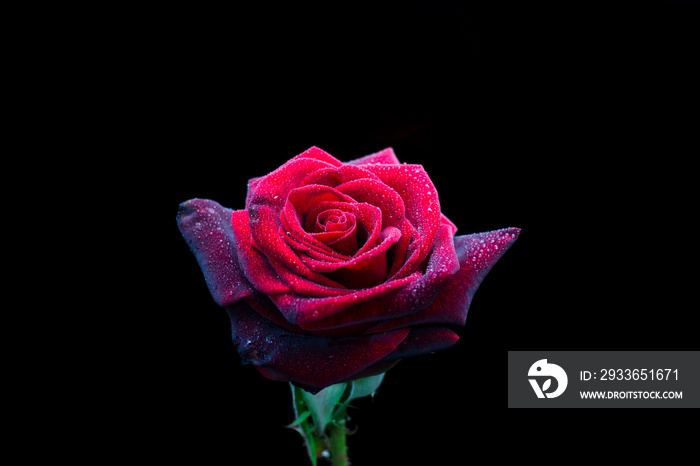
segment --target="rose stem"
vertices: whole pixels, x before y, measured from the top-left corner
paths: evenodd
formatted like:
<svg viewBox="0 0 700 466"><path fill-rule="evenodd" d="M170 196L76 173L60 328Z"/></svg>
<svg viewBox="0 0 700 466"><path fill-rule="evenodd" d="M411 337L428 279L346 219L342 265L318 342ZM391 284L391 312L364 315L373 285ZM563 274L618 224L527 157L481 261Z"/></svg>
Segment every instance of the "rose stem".
<svg viewBox="0 0 700 466"><path fill-rule="evenodd" d="M344 409L340 414L340 421L331 423L330 428L330 441L332 466L349 466L349 461L347 449L345 421L346 413Z"/></svg>

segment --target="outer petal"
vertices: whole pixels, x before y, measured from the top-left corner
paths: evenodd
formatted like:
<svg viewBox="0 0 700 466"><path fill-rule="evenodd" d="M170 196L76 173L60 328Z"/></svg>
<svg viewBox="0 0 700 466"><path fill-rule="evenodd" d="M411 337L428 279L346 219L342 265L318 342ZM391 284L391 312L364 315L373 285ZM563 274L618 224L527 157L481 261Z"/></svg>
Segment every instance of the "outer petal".
<svg viewBox="0 0 700 466"><path fill-rule="evenodd" d="M201 199L192 199L181 204L177 217L178 226L187 243L196 257L205 277L206 282L214 300L221 306L232 304L244 297L248 296L253 292L253 288L244 275L237 257L236 244L230 220L232 211L211 200Z"/></svg>
<svg viewBox="0 0 700 466"><path fill-rule="evenodd" d="M255 191L255 189L258 183L263 177L255 177L248 180L246 196L244 205L249 205L249 203Z"/></svg>
<svg viewBox="0 0 700 466"><path fill-rule="evenodd" d="M254 246L252 237L250 232L249 215L246 210L237 210L232 212L231 217L231 223L234 236L236 240L237 252L241 267L249 281L253 284L254 288L261 293L270 294L288 293L292 292L291 288L285 283L270 264L265 255Z"/></svg>
<svg viewBox="0 0 700 466"><path fill-rule="evenodd" d="M467 312L472 299L481 282L492 267L518 237L520 229L516 228L508 228L489 232L454 237L454 241L460 266L459 270L444 286L439 292L431 306L419 313L398 319L388 320L370 329L367 333L378 331L382 332L402 327L429 324L448 324L464 326L466 322Z"/></svg>
<svg viewBox="0 0 700 466"><path fill-rule="evenodd" d="M356 159L347 162L345 163L355 165L372 164L394 164L398 165L400 163L392 148L388 147L378 152Z"/></svg>
<svg viewBox="0 0 700 466"><path fill-rule="evenodd" d="M328 163L330 166L335 167L341 165L341 162L320 148L314 146L291 159L287 163L297 159L316 159ZM245 205L248 206L257 189L259 182L265 178L265 176L260 176L249 179L247 189ZM284 167L284 165L271 173L272 175Z"/></svg>
<svg viewBox="0 0 700 466"><path fill-rule="evenodd" d="M326 168L340 167L341 162L320 149L313 147L293 158L269 174L254 181L249 186L249 191L247 198L246 209L255 204L276 206L279 210L284 203L290 191L299 186L302 180L315 171Z"/></svg>
<svg viewBox="0 0 700 466"><path fill-rule="evenodd" d="M333 187L353 180L362 179L369 179L378 180L378 177L371 172L359 166L345 164L339 167L334 167L324 168L310 174L300 183L300 187L307 185L314 184L323 185Z"/></svg>
<svg viewBox="0 0 700 466"><path fill-rule="evenodd" d="M353 379L357 379L374 375L387 371L392 367L401 359L444 350L454 345L459 339L458 335L444 327L440 327L430 326L430 327L411 328L410 332L397 348L397 350L391 353L381 361L353 377Z"/></svg>
<svg viewBox="0 0 700 466"><path fill-rule="evenodd" d="M327 386L346 380L374 365L395 351L410 331L405 329L362 337L334 339L297 334L276 325L263 318L245 302L240 302L226 308L231 320L233 341L238 350L244 364L253 364L263 375L274 380L290 381L317 391Z"/></svg>
<svg viewBox="0 0 700 466"><path fill-rule="evenodd" d="M428 326L426 327L412 328L407 336L398 347L396 351L387 356L382 362L383 363L443 350L452 346L459 340L459 336L452 331L445 327L439 326Z"/></svg>

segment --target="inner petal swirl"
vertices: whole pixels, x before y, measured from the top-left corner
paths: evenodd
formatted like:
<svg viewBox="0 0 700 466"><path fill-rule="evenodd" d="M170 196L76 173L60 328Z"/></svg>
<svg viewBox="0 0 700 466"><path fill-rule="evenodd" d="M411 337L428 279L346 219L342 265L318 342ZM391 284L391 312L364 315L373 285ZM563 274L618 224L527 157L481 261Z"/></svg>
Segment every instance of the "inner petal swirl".
<svg viewBox="0 0 700 466"><path fill-rule="evenodd" d="M350 256L354 254L358 250L357 229L357 224L355 215L349 212L344 212L339 209L330 209L320 212L316 217L316 221L314 227L314 231L311 236L342 254Z"/></svg>

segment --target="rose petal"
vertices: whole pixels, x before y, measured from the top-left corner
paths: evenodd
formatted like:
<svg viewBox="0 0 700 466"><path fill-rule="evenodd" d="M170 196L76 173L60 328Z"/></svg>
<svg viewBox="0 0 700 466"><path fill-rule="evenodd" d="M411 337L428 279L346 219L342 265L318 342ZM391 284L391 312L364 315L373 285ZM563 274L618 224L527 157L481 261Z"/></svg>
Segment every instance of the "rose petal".
<svg viewBox="0 0 700 466"><path fill-rule="evenodd" d="M420 256L420 262L427 256L431 249L441 223L441 212L437 192L432 182L421 165L364 165L363 167L377 175L381 181L394 190L400 195L404 202L406 218L411 222L418 232L422 240Z"/></svg>
<svg viewBox="0 0 700 466"><path fill-rule="evenodd" d="M366 203L359 203L335 202L323 201L315 206L308 214L312 219L321 212L331 209L337 209L354 215L358 229L358 243L362 242L362 246L355 252L355 256L363 254L377 246L382 231L381 212L379 208ZM307 227L311 229L313 222L309 221Z"/></svg>
<svg viewBox="0 0 700 466"><path fill-rule="evenodd" d="M302 293L301 289L313 291L315 297L325 290L332 295L338 294L330 290L333 288L345 288L332 280L310 269L302 261L296 252L285 241L284 235L280 234L280 220L278 211L272 206L252 204L249 208L251 234L256 246L266 257L277 273L297 292Z"/></svg>
<svg viewBox="0 0 700 466"><path fill-rule="evenodd" d="M343 166L325 168L315 171L302 180L298 187L314 184L334 187L352 180L363 179L379 180L377 176L371 172L359 166L351 165L341 165Z"/></svg>
<svg viewBox="0 0 700 466"><path fill-rule="evenodd" d="M444 327L422 327L410 329L410 333L406 337L399 345L396 351L392 352L379 362L352 377L352 379L358 379L382 373L387 371L402 359L440 351L447 349L455 344L459 339L458 335Z"/></svg>
<svg viewBox="0 0 700 466"><path fill-rule="evenodd" d="M314 146L286 162L288 163L294 160L303 158L310 159L314 159L325 162L333 166L328 168L332 169L337 166L342 166L342 163L334 157L317 147ZM248 206L254 193L256 192L258 184L266 176L261 176L249 179L247 189L245 205ZM366 171L362 171L366 174L363 176L374 176ZM316 169L311 172L316 174ZM271 174L276 172L278 170L274 170ZM284 165L278 169L282 169ZM281 197L281 194L277 193Z"/></svg>
<svg viewBox="0 0 700 466"><path fill-rule="evenodd" d="M332 168L341 165L341 162L320 149L314 147L293 158L269 174L257 180L246 204L246 209L254 205L268 205L281 208L291 191L299 186L301 181L311 173L324 168Z"/></svg>
<svg viewBox="0 0 700 466"><path fill-rule="evenodd" d="M363 270L367 268L366 263L374 259L378 256L383 255L401 238L401 231L393 227L388 227L381 232L379 238L379 242L374 248L364 248L354 256L346 260L332 261L319 260L310 256L305 258L307 266L313 270L320 273L329 273L334 272L342 268L350 268L354 270ZM386 270L383 277L386 278Z"/></svg>
<svg viewBox="0 0 700 466"><path fill-rule="evenodd" d="M308 278L297 272L291 270L284 264L269 256L268 260L274 269L283 281L288 284L293 293L304 296L315 297L333 297L352 293L352 290L348 290L345 286L330 278L312 271L305 264L305 274L312 274L316 276Z"/></svg>
<svg viewBox="0 0 700 466"><path fill-rule="evenodd" d="M392 148L388 147L378 152L364 156L363 157L346 162L348 164L356 165L373 164L400 164L400 163Z"/></svg>
<svg viewBox="0 0 700 466"><path fill-rule="evenodd" d="M255 191L255 189L258 183L263 177L255 177L248 180L246 196L244 205L248 205Z"/></svg>
<svg viewBox="0 0 700 466"><path fill-rule="evenodd" d="M196 257L205 277L207 285L215 301L221 306L232 304L240 299L249 295L253 292L253 288L245 277L238 260L236 249L236 242L233 234L230 220L232 211L211 200L201 199L193 199L180 204L177 220L180 231Z"/></svg>
<svg viewBox="0 0 700 466"><path fill-rule="evenodd" d="M458 230L457 226L448 218L443 214L441 214L441 220L442 224L446 224L449 225L452 231L452 235L454 236Z"/></svg>
<svg viewBox="0 0 700 466"><path fill-rule="evenodd" d="M280 277L270 264L265 255L254 246L250 230L249 215L248 211L244 210L232 211L231 218L231 223L234 237L236 241L237 253L241 267L248 279L253 285L257 291L268 294L290 293L292 290Z"/></svg>
<svg viewBox="0 0 700 466"><path fill-rule="evenodd" d="M406 219L404 219L400 228L402 235L400 240L396 245L393 251L394 258L389 273L389 278L401 278L415 272L420 263L420 254L422 241L415 227Z"/></svg>
<svg viewBox="0 0 700 466"><path fill-rule="evenodd" d="M312 209L318 208L321 203L332 200L344 203L355 201L351 198L330 187L315 185L310 185L302 188L298 188L291 191L280 216L280 222L283 230L282 235L286 235L285 240L292 248L305 252L311 250L315 251L320 255L326 257L330 260L341 259L348 257L342 254L311 233L314 229L315 219L320 212ZM339 239L343 235L335 235L335 239Z"/></svg>
<svg viewBox="0 0 700 466"><path fill-rule="evenodd" d="M352 256L358 251L357 228L356 216L351 213L345 213L337 209L332 209L324 212L339 212L339 217L333 216L329 217L322 227L325 231L310 234L313 238L329 246L334 250L346 256ZM336 222L330 220L335 218L339 220ZM318 218L325 214L321 213ZM319 225L319 219L316 224Z"/></svg>
<svg viewBox="0 0 700 466"><path fill-rule="evenodd" d="M429 324L450 324L464 326L466 322L467 312L472 299L480 283L492 267L517 238L520 231L517 227L482 233L459 236L454 238L455 247L460 267L459 271L447 281L435 298L431 306L421 312L403 318L384 321L366 332L369 333L377 331L382 332L402 327Z"/></svg>
<svg viewBox="0 0 700 466"><path fill-rule="evenodd" d="M270 297L288 321L302 326L306 323L323 319L338 313L355 305L377 299L405 286L420 277L419 272L401 279L389 281L371 288L356 290L336 296L320 297L307 297L296 294L281 294Z"/></svg>
<svg viewBox="0 0 700 466"><path fill-rule="evenodd" d="M355 332L360 328L365 331L374 322L381 322L366 332L383 331L386 327L405 326L412 324L421 311L431 304L445 283L449 282L460 268L458 258L449 226L443 225L435 242L435 246L429 257L425 272L413 274L419 277L394 293L351 307L324 319L308 322L298 322L301 327L316 334L323 335L343 335Z"/></svg>
<svg viewBox="0 0 700 466"><path fill-rule="evenodd" d="M317 217L320 212L317 208L322 202L355 203L353 198L342 193L334 188L320 185L308 185L303 187L294 189L290 192L287 200L285 203L282 215L292 228L300 234L315 232L315 224Z"/></svg>
<svg viewBox="0 0 700 466"><path fill-rule="evenodd" d="M285 237L285 240L291 248L301 255L305 254L328 262L345 260L351 257L342 254L314 237L314 235L307 235L292 233L292 230L282 218L283 222L279 232L280 235Z"/></svg>
<svg viewBox="0 0 700 466"><path fill-rule="evenodd" d="M335 190L352 198L357 202L363 202L378 207L382 213L382 217L381 222L383 227L390 226L397 226L401 225L405 216L404 202L399 194L394 190L378 180L364 179L359 180L353 180L336 186Z"/></svg>
<svg viewBox="0 0 700 466"><path fill-rule="evenodd" d="M459 336L448 328L439 326L411 328L410 332L397 348L397 349L380 362L386 362L426 354L443 350L453 346L459 340Z"/></svg>
<svg viewBox="0 0 700 466"><path fill-rule="evenodd" d="M385 358L395 350L409 333L407 329L361 337L336 339L297 334L273 324L261 316L246 303L242 301L226 308L231 321L233 341L244 364L253 364L263 375L274 380L289 381L319 390L327 386L349 379Z"/></svg>
<svg viewBox="0 0 700 466"><path fill-rule="evenodd" d="M254 309L260 315L274 324L285 328L295 333L308 334L298 326L288 322L271 300L265 293L255 292L244 299L246 303Z"/></svg>
<svg viewBox="0 0 700 466"><path fill-rule="evenodd" d="M343 163L331 155L327 152L321 149L316 146L313 146L296 156L291 160L299 158L309 158L324 161L336 166L341 166Z"/></svg>

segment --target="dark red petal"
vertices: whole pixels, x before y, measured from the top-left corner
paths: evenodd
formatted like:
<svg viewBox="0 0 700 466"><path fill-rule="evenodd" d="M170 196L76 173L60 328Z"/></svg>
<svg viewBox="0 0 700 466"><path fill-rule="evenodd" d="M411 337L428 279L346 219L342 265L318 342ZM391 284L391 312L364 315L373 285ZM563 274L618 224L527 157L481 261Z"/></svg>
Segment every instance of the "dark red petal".
<svg viewBox="0 0 700 466"><path fill-rule="evenodd" d="M376 247L379 241L382 230L381 220L382 216L379 208L366 203L331 202L325 201L320 203L307 214L313 218L320 213L329 209L338 209L345 212L352 213L356 219L357 227L362 229L366 237L362 245L354 255L359 255ZM309 224L309 229L313 226Z"/></svg>
<svg viewBox="0 0 700 466"><path fill-rule="evenodd" d="M349 181L359 179L369 179L378 180L378 177L371 172L361 167L353 165L341 165L343 166L325 168L315 171L302 180L299 185L300 187L313 184L334 187Z"/></svg>
<svg viewBox="0 0 700 466"><path fill-rule="evenodd" d="M394 260L389 272L389 278L401 278L415 272L420 264L420 256L422 241L420 236L414 227L408 220L404 219L400 227L402 235L394 250Z"/></svg>
<svg viewBox="0 0 700 466"><path fill-rule="evenodd" d="M441 223L440 205L437 192L432 182L421 165L364 165L363 167L377 175L381 181L394 190L400 195L404 202L406 218L411 222L418 232L422 240L420 256L420 262L427 256L431 249Z"/></svg>
<svg viewBox="0 0 700 466"><path fill-rule="evenodd" d="M520 232L519 228L508 228L489 232L460 236L454 238L455 247L460 266L459 271L451 277L437 295L431 306L419 313L405 318L390 320L384 322L369 330L368 334L376 330L381 332L403 327L425 324L442 324L465 325L469 305L480 283L492 267L515 240Z"/></svg>
<svg viewBox="0 0 700 466"><path fill-rule="evenodd" d="M340 166L343 164L339 160L334 157L327 152L315 146L310 147L310 148L289 160L293 160L299 158L309 158L324 161L331 164L335 166Z"/></svg>
<svg viewBox="0 0 700 466"><path fill-rule="evenodd" d="M274 206L279 209L283 206L291 190L297 188L302 180L315 171L325 168L331 168L342 165L338 160L318 148L312 148L291 159L268 175L262 177L254 183L254 188L246 204L246 209L254 205L267 205Z"/></svg>
<svg viewBox="0 0 700 466"><path fill-rule="evenodd" d="M445 321L465 326L468 308L478 287L493 266L512 245L519 235L520 228L507 228L499 230L455 237L455 246L459 259L461 269L446 285L436 299L433 305L432 313L445 316Z"/></svg>
<svg viewBox="0 0 700 466"><path fill-rule="evenodd" d="M312 242L314 236L309 237L291 233L291 229L287 225L282 217L282 225L280 229L280 235L285 236L285 240L289 245L293 249L301 256L306 255L328 262L345 260L351 256L346 256L317 240Z"/></svg>
<svg viewBox="0 0 700 466"><path fill-rule="evenodd" d="M269 262L284 282L288 284L295 293L308 294L312 296L321 296L326 295L333 296L347 292L345 287L325 276L309 268L285 240L286 234L281 234L280 221L278 211L270 206L253 204L249 207L251 234L257 250L263 253Z"/></svg>
<svg viewBox="0 0 700 466"><path fill-rule="evenodd" d="M284 264L271 257L266 257L274 269L283 281L288 284L293 293L305 296L316 297L329 297L349 294L353 292L341 284L324 275L315 272L304 265L304 274L291 270Z"/></svg>
<svg viewBox="0 0 700 466"><path fill-rule="evenodd" d="M404 202L400 195L394 190L378 180L363 179L350 181L337 186L337 191L346 194L358 202L362 202L370 204L379 208L382 213L382 226L398 226L403 222L405 215Z"/></svg>
<svg viewBox="0 0 700 466"><path fill-rule="evenodd" d="M356 216L351 213L343 213L338 222L332 222L328 221L323 225L324 231L311 234L312 237L325 244L341 254L348 256L354 255L358 250L357 229ZM336 209L333 211L340 211Z"/></svg>
<svg viewBox="0 0 700 466"><path fill-rule="evenodd" d="M233 341L244 364L253 364L263 375L274 380L289 381L319 390L327 386L349 379L385 358L395 350L409 333L407 329L361 337L335 339L298 334L273 324L261 316L246 303L242 301L226 308L231 320Z"/></svg>
<svg viewBox="0 0 700 466"><path fill-rule="evenodd" d="M377 322L381 322L367 332L382 331L387 328L398 326L404 327L416 323L422 323L416 321L422 310L429 306L437 294L459 269L458 258L449 226L442 225L433 250L429 258L425 273L417 273L413 275L419 277L396 292L350 308L321 320L310 322L299 322L301 327L316 334L329 335L344 334L339 329L347 328L351 330L359 324Z"/></svg>
<svg viewBox="0 0 700 466"><path fill-rule="evenodd" d="M266 319L277 325L285 328L295 333L308 334L298 326L288 322L278 309L266 294L258 292L254 292L253 294L243 299L256 311L256 312Z"/></svg>
<svg viewBox="0 0 700 466"><path fill-rule="evenodd" d="M253 289L243 273L237 257L236 244L231 225L231 218L232 210L223 207L214 201L203 199L193 199L180 204L177 220L180 231L196 257L205 277L206 282L214 300L221 306L229 305L252 293Z"/></svg>
<svg viewBox="0 0 700 466"><path fill-rule="evenodd" d="M255 177L248 180L246 196L244 205L248 205L258 183L263 177Z"/></svg>
<svg viewBox="0 0 700 466"><path fill-rule="evenodd" d="M459 336L448 328L439 326L411 328L410 332L398 347L397 350L386 357L382 362L386 362L426 354L443 350L453 346L459 340Z"/></svg>
<svg viewBox="0 0 700 466"><path fill-rule="evenodd" d="M418 272L405 278L384 283L371 288L356 290L338 296L322 297L307 297L294 294L281 294L270 297L288 321L304 327L303 324L326 318L358 304L378 299L416 280L421 276Z"/></svg>
<svg viewBox="0 0 700 466"><path fill-rule="evenodd" d="M443 214L441 214L441 220L442 224L446 224L449 225L452 231L453 236L455 235L458 229L456 225L448 218Z"/></svg>
<svg viewBox="0 0 700 466"><path fill-rule="evenodd" d="M249 213L245 210L232 211L231 218L231 222L234 238L236 239L237 253L241 267L248 279L253 285L257 291L268 294L290 293L293 290L282 280L274 269L270 264L265 255L254 246L250 230L249 219Z"/></svg>
<svg viewBox="0 0 700 466"><path fill-rule="evenodd" d="M329 273L334 272L341 268L349 268L355 270L366 269L367 262L372 261L379 256L384 256L390 247L394 245L401 238L401 231L393 227L388 227L380 233L379 243L374 248L363 248L354 256L346 260L334 261L326 261L316 259L310 256L305 259L308 267L315 271L322 273ZM386 269L383 277L386 278Z"/></svg>
<svg viewBox="0 0 700 466"><path fill-rule="evenodd" d="M373 164L400 164L400 163L392 148L388 147L378 152L364 156L363 157L346 162L348 164L356 165Z"/></svg>
<svg viewBox="0 0 700 466"><path fill-rule="evenodd" d="M290 192L287 200L284 205L283 214L288 222L293 226L297 225L300 230L310 233L315 231L315 224L317 216L320 212L315 209L323 202L355 203L353 198L342 193L331 187L319 185L308 185L303 187L294 189Z"/></svg>
<svg viewBox="0 0 700 466"><path fill-rule="evenodd" d="M283 235L286 235L285 240L292 248L304 252L311 250L329 258L340 259L344 256L319 238L314 237L315 223L319 213L316 209L330 201L334 201L345 204L355 200L330 187L315 185L309 185L304 187L292 190L285 204L280 216L280 223L283 229ZM336 240L343 236L342 234L332 235Z"/></svg>
<svg viewBox="0 0 700 466"><path fill-rule="evenodd" d="M382 373L387 371L402 359L444 350L454 345L459 339L458 335L444 327L428 327L412 328L410 332L397 348L397 350L391 353L380 362L353 376L352 380L363 378Z"/></svg>

